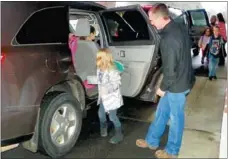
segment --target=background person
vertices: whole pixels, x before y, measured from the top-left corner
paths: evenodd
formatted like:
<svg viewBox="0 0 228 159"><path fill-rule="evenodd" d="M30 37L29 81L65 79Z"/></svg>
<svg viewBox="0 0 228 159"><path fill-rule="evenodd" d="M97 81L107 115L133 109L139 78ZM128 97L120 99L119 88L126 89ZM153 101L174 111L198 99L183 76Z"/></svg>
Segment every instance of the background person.
<svg viewBox="0 0 228 159"><path fill-rule="evenodd" d="M202 56L201 63L204 64L204 60L206 56L207 58L207 54L206 49L208 43L209 43L212 33L211 29L210 28L206 28L203 33L203 34L200 38L199 43L198 41L198 46L200 47L202 52Z"/></svg>
<svg viewBox="0 0 228 159"><path fill-rule="evenodd" d="M224 56L220 56L219 59L219 66L223 66L225 63L226 52L225 47L225 43L227 42L226 27L225 21L223 16L222 13L218 13L217 16L218 23L217 24L220 29L220 34L222 37L224 41L222 51L224 52Z"/></svg>
<svg viewBox="0 0 228 159"><path fill-rule="evenodd" d="M210 19L210 24L212 29L215 25L216 25L217 19L216 15L212 15Z"/></svg>
<svg viewBox="0 0 228 159"><path fill-rule="evenodd" d="M213 29L213 34L208 45L208 47L209 51L208 49L209 55L208 53L209 59L209 80L216 79L217 79L216 74L216 68L218 65L219 61L219 57L223 56L222 54L223 44L224 46L224 41L221 35L220 34L220 28L217 26L216 25Z"/></svg>

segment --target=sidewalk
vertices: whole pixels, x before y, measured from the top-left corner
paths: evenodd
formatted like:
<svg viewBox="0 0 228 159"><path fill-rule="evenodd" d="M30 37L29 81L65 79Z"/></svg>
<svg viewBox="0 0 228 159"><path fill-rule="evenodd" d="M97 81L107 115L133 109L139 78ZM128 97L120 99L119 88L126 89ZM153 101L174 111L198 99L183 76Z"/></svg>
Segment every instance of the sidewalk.
<svg viewBox="0 0 228 159"><path fill-rule="evenodd" d="M186 117L184 134L183 137L183 141L180 153L178 158L219 158L220 148L221 129L222 125L222 120L226 120L224 115L223 117L225 94L225 87L227 81L224 77L226 72L221 70L225 68L219 68L218 81L209 81L207 77L196 77L196 83L190 94L187 99L185 110ZM156 107L152 107L145 104L145 106L141 105L140 107L133 107L128 110L127 116L125 118L149 123L154 120L155 113ZM222 148L221 150L224 155L224 151L222 149L227 149ZM223 136L227 135L223 131ZM222 147L225 145L221 142ZM226 129L224 126L222 130ZM122 113L120 116L123 118Z"/></svg>
<svg viewBox="0 0 228 159"><path fill-rule="evenodd" d="M223 115L225 94L225 90L224 86L226 83L226 79L219 79L216 81L208 81L208 78L204 77L197 77L197 82L188 98L186 108L186 123L185 130L183 138L183 142L179 158L219 158L219 148L220 144L221 128Z"/></svg>
<svg viewBox="0 0 228 159"><path fill-rule="evenodd" d="M225 109L227 109L227 100L228 90L227 88L226 93L225 104L223 117L222 126L221 132L220 147L220 151L219 158L227 158L227 112L225 112Z"/></svg>

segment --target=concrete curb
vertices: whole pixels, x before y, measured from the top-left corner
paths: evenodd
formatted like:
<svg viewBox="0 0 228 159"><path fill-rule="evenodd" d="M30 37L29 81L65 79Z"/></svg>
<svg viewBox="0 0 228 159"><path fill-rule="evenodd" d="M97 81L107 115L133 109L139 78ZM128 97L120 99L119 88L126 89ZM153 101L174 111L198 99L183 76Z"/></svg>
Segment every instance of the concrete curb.
<svg viewBox="0 0 228 159"><path fill-rule="evenodd" d="M228 89L226 89L225 103L223 117L221 132L220 145L219 159L220 158L227 158L227 109L228 109L227 107L227 103Z"/></svg>
<svg viewBox="0 0 228 159"><path fill-rule="evenodd" d="M1 152L5 152L6 151L11 150L18 147L20 145L18 144L12 144L14 145L10 145L2 147L1 148Z"/></svg>

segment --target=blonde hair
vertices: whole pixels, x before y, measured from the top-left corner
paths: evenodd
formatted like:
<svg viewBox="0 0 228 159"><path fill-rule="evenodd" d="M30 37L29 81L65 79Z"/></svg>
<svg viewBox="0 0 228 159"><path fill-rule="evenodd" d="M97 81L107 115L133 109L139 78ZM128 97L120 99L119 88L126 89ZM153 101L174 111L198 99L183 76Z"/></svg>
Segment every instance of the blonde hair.
<svg viewBox="0 0 228 159"><path fill-rule="evenodd" d="M96 64L98 69L101 69L102 71L109 70L114 68L114 62L111 52L107 49L100 49L97 54Z"/></svg>

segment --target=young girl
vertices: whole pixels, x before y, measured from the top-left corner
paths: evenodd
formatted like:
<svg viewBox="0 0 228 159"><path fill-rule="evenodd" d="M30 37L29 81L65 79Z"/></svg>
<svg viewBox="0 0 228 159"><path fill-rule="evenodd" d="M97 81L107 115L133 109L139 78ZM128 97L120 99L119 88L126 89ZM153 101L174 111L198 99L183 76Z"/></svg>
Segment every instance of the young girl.
<svg viewBox="0 0 228 159"><path fill-rule="evenodd" d="M113 144L116 144L123 140L123 137L121 125L119 118L117 116L117 110L123 105L123 101L122 96L120 91L121 79L120 75L116 68L111 54L108 49L100 49L97 55L97 72L98 86L99 96L98 101L99 109L98 114L100 122L100 132L102 137L106 137L108 135L107 132L108 127L107 123L106 114L107 112L109 116L109 119L113 122L115 129L115 135L111 138L109 142Z"/></svg>
<svg viewBox="0 0 228 159"><path fill-rule="evenodd" d="M201 63L204 64L204 58L205 58L207 54L206 53L206 47L209 42L210 38L212 33L211 34L211 29L210 28L206 28L204 31L204 32L199 41L198 46L201 48L202 52L202 56Z"/></svg>
<svg viewBox="0 0 228 159"><path fill-rule="evenodd" d="M212 37L211 37L208 45L209 59L209 80L216 79L217 79L216 74L216 68L218 65L219 61L219 57L222 56L223 56L223 49L222 51L223 47L224 41L221 35L220 34L220 28L218 26L214 26L213 29L213 33Z"/></svg>

